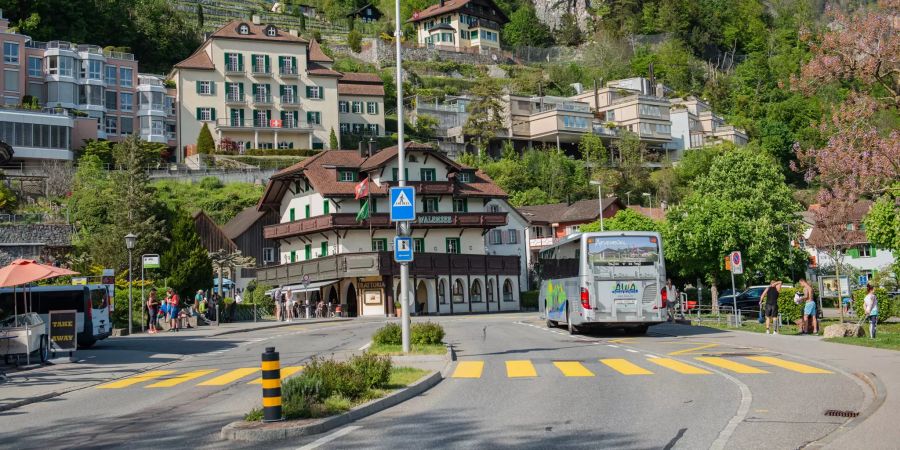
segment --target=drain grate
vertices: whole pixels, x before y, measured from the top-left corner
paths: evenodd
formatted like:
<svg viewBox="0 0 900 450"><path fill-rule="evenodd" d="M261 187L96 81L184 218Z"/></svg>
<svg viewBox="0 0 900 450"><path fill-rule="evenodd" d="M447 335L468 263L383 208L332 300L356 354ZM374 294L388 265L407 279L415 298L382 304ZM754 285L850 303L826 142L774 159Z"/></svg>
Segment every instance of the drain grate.
<svg viewBox="0 0 900 450"><path fill-rule="evenodd" d="M847 418L857 417L860 413L855 411L843 410L826 410L824 414L825 416L836 417L849 417Z"/></svg>

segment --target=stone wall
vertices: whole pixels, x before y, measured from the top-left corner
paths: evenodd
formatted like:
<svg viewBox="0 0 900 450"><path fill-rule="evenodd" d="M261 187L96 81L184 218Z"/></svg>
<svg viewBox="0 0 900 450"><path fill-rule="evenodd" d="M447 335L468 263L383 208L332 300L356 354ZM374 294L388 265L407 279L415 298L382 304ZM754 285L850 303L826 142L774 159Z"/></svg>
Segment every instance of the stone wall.
<svg viewBox="0 0 900 450"><path fill-rule="evenodd" d="M7 265L14 259L21 258L41 260L49 263L56 257L68 251L72 246L72 237L74 233L74 226L65 224L2 224L0 228L0 267Z"/></svg>
<svg viewBox="0 0 900 450"><path fill-rule="evenodd" d="M425 61L440 60L474 64L503 64L516 62L510 53L502 50L485 53L467 53L442 50L431 48L404 46L402 56L404 60L419 61ZM359 54L350 52L348 47L340 46L331 47L337 52L347 54L353 57L375 65L379 68L395 66L395 45L378 39L367 38L363 40L362 50Z"/></svg>

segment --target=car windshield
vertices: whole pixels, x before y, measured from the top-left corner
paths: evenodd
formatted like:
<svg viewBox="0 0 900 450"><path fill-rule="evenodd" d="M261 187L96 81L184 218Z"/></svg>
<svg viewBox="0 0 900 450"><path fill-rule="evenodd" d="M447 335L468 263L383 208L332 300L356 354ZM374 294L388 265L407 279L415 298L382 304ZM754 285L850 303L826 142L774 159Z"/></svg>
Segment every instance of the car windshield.
<svg viewBox="0 0 900 450"><path fill-rule="evenodd" d="M754 287L756 288L751 288L746 291L740 296L744 297L760 297L762 293L765 289L764 287Z"/></svg>

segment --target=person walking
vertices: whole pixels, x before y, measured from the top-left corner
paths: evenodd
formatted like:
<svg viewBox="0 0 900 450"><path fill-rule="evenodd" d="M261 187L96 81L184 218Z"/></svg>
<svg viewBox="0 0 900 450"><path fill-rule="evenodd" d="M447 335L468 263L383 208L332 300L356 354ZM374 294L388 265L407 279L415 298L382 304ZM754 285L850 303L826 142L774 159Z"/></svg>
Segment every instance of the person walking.
<svg viewBox="0 0 900 450"><path fill-rule="evenodd" d="M154 334L158 332L157 325L157 315L159 311L160 302L157 296L157 292L155 288L151 288L146 303L149 319L148 325L150 334Z"/></svg>
<svg viewBox="0 0 900 450"><path fill-rule="evenodd" d="M672 322L675 320L675 309L678 301L678 291L672 282L671 278L667 278L666 284L664 288L666 292L667 321Z"/></svg>
<svg viewBox="0 0 900 450"><path fill-rule="evenodd" d="M178 296L171 287L167 289L167 295L166 300L168 308L168 319L170 323L170 332L177 332L178 330L179 302L180 300Z"/></svg>
<svg viewBox="0 0 900 450"><path fill-rule="evenodd" d="M818 334L817 306L814 297L812 287L805 278L801 278L799 282L803 290L802 298L803 304L803 316L801 330L801 334Z"/></svg>
<svg viewBox="0 0 900 450"><path fill-rule="evenodd" d="M293 293L291 289L288 289L285 295L285 299L284 303L287 309L287 321L289 322L294 320L295 316L295 307L296 303L294 299Z"/></svg>
<svg viewBox="0 0 900 450"><path fill-rule="evenodd" d="M869 329L870 339L876 339L876 330L878 318L878 300L874 290L874 286L867 284L866 289L867 289L867 293L864 299L864 308L866 317L869 321Z"/></svg>
<svg viewBox="0 0 900 450"><path fill-rule="evenodd" d="M779 310L778 305L778 300L782 282L778 280L772 280L767 288L763 292L761 296L760 306L762 309L764 303L766 334L770 334L770 324L774 323L774 328L771 334L778 334L778 329L779 321L778 314Z"/></svg>

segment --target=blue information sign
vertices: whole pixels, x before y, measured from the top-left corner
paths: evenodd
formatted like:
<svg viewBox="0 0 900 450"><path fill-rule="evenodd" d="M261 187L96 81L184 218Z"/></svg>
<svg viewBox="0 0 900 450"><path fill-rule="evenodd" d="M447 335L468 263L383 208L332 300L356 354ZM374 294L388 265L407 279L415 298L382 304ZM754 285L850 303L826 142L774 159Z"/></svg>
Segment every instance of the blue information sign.
<svg viewBox="0 0 900 450"><path fill-rule="evenodd" d="M390 187L390 219L395 222L402 221L415 221L416 217L415 204L415 192L413 187Z"/></svg>
<svg viewBox="0 0 900 450"><path fill-rule="evenodd" d="M413 261L413 242L411 237L396 236L394 239L394 251L395 261L400 263Z"/></svg>

